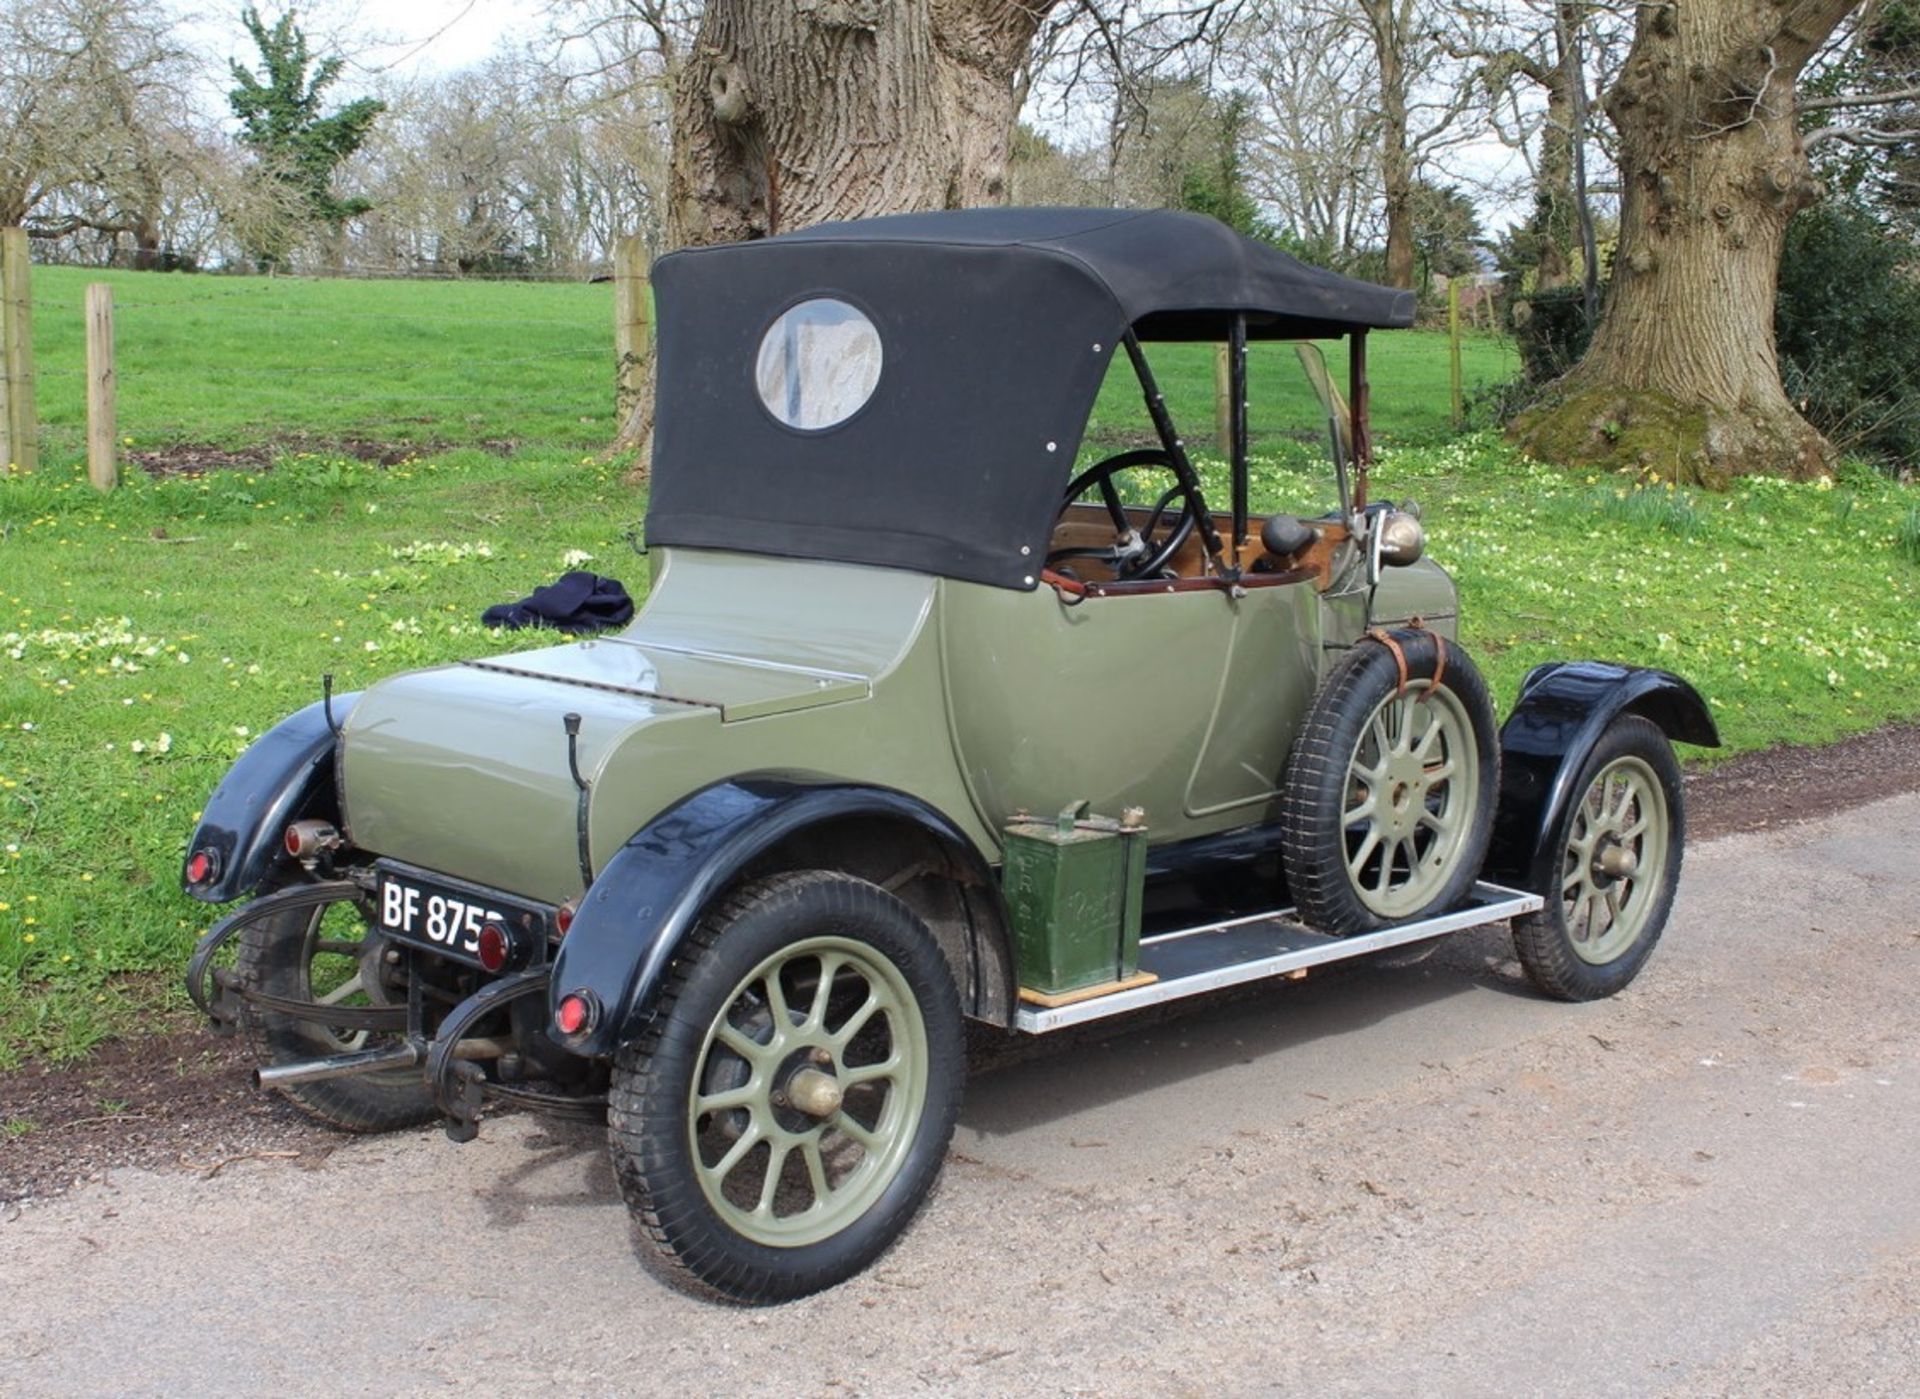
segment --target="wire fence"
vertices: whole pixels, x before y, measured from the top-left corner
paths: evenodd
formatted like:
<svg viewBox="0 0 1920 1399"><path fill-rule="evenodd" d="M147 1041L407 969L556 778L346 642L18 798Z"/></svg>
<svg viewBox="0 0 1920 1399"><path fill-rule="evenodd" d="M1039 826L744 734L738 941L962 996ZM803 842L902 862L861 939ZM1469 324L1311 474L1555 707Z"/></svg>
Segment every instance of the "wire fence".
<svg viewBox="0 0 1920 1399"><path fill-rule="evenodd" d="M112 449L121 466L161 473L234 463L263 463L291 451L389 462L448 450L601 452L618 435L617 383L629 345L619 342L613 281L440 276L309 278L141 272L37 265L31 271L31 342L26 370L9 365L9 384L23 372L32 380L40 457L53 464L87 456L90 413L98 423L99 365L90 366L87 329L90 284L111 288Z"/></svg>
<svg viewBox="0 0 1920 1399"><path fill-rule="evenodd" d="M376 260L357 247L348 252L348 261L329 267L304 258L292 272L284 265L272 270L259 269L245 261L203 261L198 253L164 245L149 249L144 264L124 242L111 242L103 249L96 244L93 255L65 239L37 236L28 232L28 242L35 265L72 267L96 276L117 270L166 272L215 279L263 280L278 277L318 277L330 280L485 281L576 283L607 280L614 274L615 258L612 251L570 257L541 264L530 258L480 256L468 259L464 267L457 258L389 256L386 260Z"/></svg>
<svg viewBox="0 0 1920 1399"><path fill-rule="evenodd" d="M623 411L642 392L648 339L643 247L623 239L613 278L513 280L498 277L322 278L149 272L37 265L32 270L31 378L39 409L34 439L51 463L88 459L103 486L119 468L164 473L266 463L297 452L391 463L447 451L605 453L618 437ZM1430 338L1378 346L1374 422L1385 441L1421 440L1458 430L1463 400L1478 385L1509 379L1517 369L1506 337L1457 327L1448 352ZM1249 360L1255 446L1325 449L1326 420L1287 346L1265 346ZM1155 349L1156 372L1189 437L1211 441L1225 382L1212 346ZM1131 444L1146 428L1129 374L1098 398L1088 442L1106 449ZM94 344L110 346L110 371L89 373L87 288L100 283L111 289L110 329L94 325ZM110 390L110 432L101 432L101 397ZM1344 389L1344 351L1330 365L1335 384Z"/></svg>

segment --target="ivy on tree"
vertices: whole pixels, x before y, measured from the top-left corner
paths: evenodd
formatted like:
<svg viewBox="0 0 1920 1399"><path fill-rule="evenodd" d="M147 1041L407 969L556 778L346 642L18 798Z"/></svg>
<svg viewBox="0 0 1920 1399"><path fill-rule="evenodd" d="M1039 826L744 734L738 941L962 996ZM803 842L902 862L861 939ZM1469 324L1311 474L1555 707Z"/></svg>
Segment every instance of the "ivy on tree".
<svg viewBox="0 0 1920 1399"><path fill-rule="evenodd" d="M1249 186L1245 152L1252 138L1253 114L1249 97L1235 91L1224 96L1206 95L1201 153L1187 164L1181 181L1180 208L1212 216L1248 237L1271 239L1274 231L1263 220Z"/></svg>
<svg viewBox="0 0 1920 1399"><path fill-rule="evenodd" d="M242 21L260 53L261 72L258 76L235 60L230 66L236 85L229 93L229 105L241 123L240 141L258 158L257 177L271 184L283 218L266 221L251 239L249 251L264 268L283 261L304 225L323 225L332 231L373 207L365 197L339 197L333 187L336 168L364 144L386 103L363 97L325 114L323 95L339 79L344 60L334 55L315 62L295 10L289 10L268 27L254 7L243 10Z"/></svg>

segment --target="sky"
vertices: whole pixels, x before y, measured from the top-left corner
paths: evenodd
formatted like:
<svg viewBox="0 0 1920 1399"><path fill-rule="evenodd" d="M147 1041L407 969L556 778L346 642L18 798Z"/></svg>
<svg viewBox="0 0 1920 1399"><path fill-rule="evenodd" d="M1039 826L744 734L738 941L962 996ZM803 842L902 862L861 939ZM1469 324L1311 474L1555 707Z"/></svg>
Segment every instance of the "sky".
<svg viewBox="0 0 1920 1399"><path fill-rule="evenodd" d="M319 52L338 52L348 59L341 94L348 97L380 83L457 71L482 61L501 46L540 38L553 8L549 0L311 0L299 7L301 22ZM1522 206L1492 196L1488 186L1514 179L1525 169L1516 153L1488 139L1455 154L1450 163L1474 185L1486 225L1498 229L1525 216ZM253 59L255 51L238 18L241 0L211 10L204 0L176 0L192 45L217 58ZM217 63L211 72L219 90L210 94L216 109L225 101L225 63ZM255 0L270 17L278 12L273 0ZM1043 129L1056 125L1040 113Z"/></svg>
<svg viewBox="0 0 1920 1399"><path fill-rule="evenodd" d="M315 0L299 7L301 22L319 52L339 52L349 60L345 83L356 86L388 76L404 78L458 70L483 60L502 42L535 37L543 30L548 6L535 0L426 0ZM191 45L220 58L251 59L255 52L239 20L240 2L217 9L190 3L179 6ZM279 12L270 1L259 6L270 20Z"/></svg>

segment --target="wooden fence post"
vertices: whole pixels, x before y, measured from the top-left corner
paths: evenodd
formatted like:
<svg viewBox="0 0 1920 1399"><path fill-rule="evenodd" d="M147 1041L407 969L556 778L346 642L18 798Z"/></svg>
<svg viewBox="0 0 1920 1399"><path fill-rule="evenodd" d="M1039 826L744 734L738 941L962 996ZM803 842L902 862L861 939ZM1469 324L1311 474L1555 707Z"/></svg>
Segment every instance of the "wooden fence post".
<svg viewBox="0 0 1920 1399"><path fill-rule="evenodd" d="M1231 369L1229 347L1223 343L1216 345L1214 369L1216 401L1216 428L1217 450L1222 457L1231 460L1233 444Z"/></svg>
<svg viewBox="0 0 1920 1399"><path fill-rule="evenodd" d="M95 489L111 491L118 485L115 364L112 287L106 283L88 284L85 297L86 317L87 444L89 478Z"/></svg>
<svg viewBox="0 0 1920 1399"><path fill-rule="evenodd" d="M1448 280L1448 297L1450 356L1451 418L1453 427L1457 430L1464 426L1465 418L1463 387L1459 278L1455 276Z"/></svg>
<svg viewBox="0 0 1920 1399"><path fill-rule="evenodd" d="M615 329L616 345L616 423L624 426L645 386L645 366L650 353L647 263L644 239L634 234L617 239L614 251Z"/></svg>
<svg viewBox="0 0 1920 1399"><path fill-rule="evenodd" d="M6 350L7 343L6 328L9 317L4 301L0 299L0 475L10 474L15 468L16 462L13 444L11 399L12 395L12 366ZM4 243L0 243L0 259L4 258ZM0 269L0 287L4 284L4 272Z"/></svg>
<svg viewBox="0 0 1920 1399"><path fill-rule="evenodd" d="M0 368L5 378L5 465L24 473L38 468L38 426L34 391L28 239L22 227L0 228Z"/></svg>

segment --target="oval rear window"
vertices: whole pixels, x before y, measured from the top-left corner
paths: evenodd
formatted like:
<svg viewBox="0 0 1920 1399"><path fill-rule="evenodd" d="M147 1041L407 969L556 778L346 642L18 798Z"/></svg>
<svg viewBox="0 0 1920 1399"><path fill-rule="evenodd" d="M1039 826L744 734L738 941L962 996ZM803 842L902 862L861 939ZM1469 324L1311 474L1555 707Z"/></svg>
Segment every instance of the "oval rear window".
<svg viewBox="0 0 1920 1399"><path fill-rule="evenodd" d="M763 407L780 422L799 431L818 431L838 425L857 413L873 395L882 369L882 345L873 323L856 307L834 298L816 298L794 305L777 318L761 340L756 367L756 383Z"/></svg>

